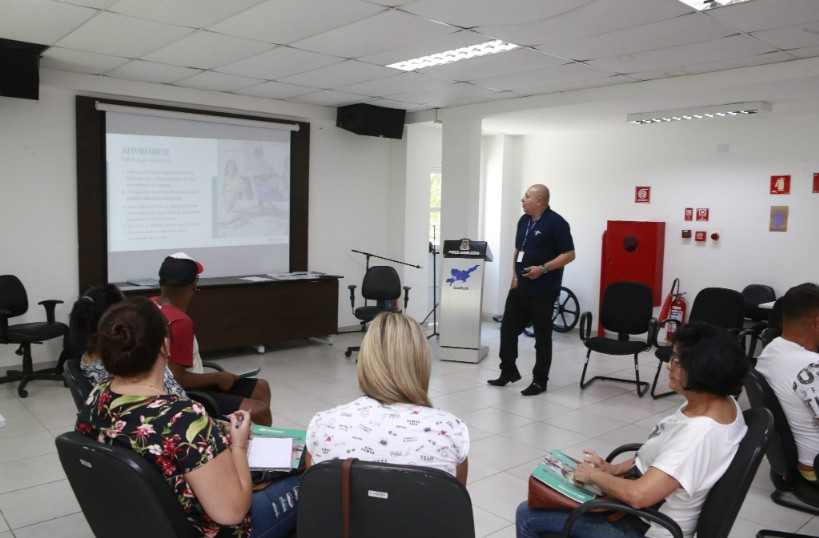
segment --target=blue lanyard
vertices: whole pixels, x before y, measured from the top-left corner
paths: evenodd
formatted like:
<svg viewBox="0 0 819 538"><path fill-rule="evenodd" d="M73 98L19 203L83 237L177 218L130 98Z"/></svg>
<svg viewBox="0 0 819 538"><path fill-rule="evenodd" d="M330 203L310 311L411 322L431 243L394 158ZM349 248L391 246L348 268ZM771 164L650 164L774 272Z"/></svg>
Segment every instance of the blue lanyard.
<svg viewBox="0 0 819 538"><path fill-rule="evenodd" d="M530 233L531 229L533 229L542 216L542 213L538 218L533 221L530 220L527 224L527 226L524 238L522 243L522 247L520 248L525 248L529 233Z"/></svg>

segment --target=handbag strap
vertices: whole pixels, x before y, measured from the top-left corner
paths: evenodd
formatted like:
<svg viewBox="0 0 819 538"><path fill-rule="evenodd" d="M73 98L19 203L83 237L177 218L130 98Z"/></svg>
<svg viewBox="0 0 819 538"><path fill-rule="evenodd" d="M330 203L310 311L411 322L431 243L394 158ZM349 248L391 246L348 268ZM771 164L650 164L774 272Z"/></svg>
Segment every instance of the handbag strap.
<svg viewBox="0 0 819 538"><path fill-rule="evenodd" d="M350 490L351 472L353 463L359 459L355 458L348 458L343 462L342 469L342 512L343 538L349 538L350 536L349 524L350 514Z"/></svg>

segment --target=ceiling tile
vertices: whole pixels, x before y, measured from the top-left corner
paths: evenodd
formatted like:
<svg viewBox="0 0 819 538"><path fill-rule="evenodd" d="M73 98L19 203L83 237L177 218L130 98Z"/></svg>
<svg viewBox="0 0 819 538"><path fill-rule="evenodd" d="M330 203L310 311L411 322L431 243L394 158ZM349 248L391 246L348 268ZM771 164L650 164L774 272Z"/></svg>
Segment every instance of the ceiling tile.
<svg viewBox="0 0 819 538"><path fill-rule="evenodd" d="M142 18L195 28L203 28L241 12L265 0L175 0L171 1L165 0L120 0L111 7L110 11Z"/></svg>
<svg viewBox="0 0 819 538"><path fill-rule="evenodd" d="M134 60L107 73L108 76L126 79L160 83L173 83L197 74L200 70L190 68L150 62L139 60Z"/></svg>
<svg viewBox="0 0 819 538"><path fill-rule="evenodd" d="M320 53L331 54L348 58L356 58L415 42L442 36L457 31L454 27L426 20L420 17L398 11L385 11L366 19L293 43L295 47Z"/></svg>
<svg viewBox="0 0 819 538"><path fill-rule="evenodd" d="M367 104L389 108L400 109L407 111L407 112L426 109L429 107L422 104L396 101L391 99L379 98L381 99L374 99L366 101Z"/></svg>
<svg viewBox="0 0 819 538"><path fill-rule="evenodd" d="M289 44L297 40L312 36L367 17L382 11L384 7L358 0L269 0L244 12L213 25L209 29L217 32L270 43Z"/></svg>
<svg viewBox="0 0 819 538"><path fill-rule="evenodd" d="M246 59L222 66L216 69L220 72L271 80L278 79L324 67L343 61L343 59L282 46Z"/></svg>
<svg viewBox="0 0 819 538"><path fill-rule="evenodd" d="M819 56L819 47L807 47L809 48L804 48L789 50L788 53L793 55L799 58L807 58Z"/></svg>
<svg viewBox="0 0 819 538"><path fill-rule="evenodd" d="M754 0L749 2L734 4L713 9L705 12L710 16L744 32L753 32L761 30L795 25L795 24L819 21L819 3L815 0Z"/></svg>
<svg viewBox="0 0 819 538"><path fill-rule="evenodd" d="M378 66L353 60L349 60L326 67L304 73L281 79L281 82L324 89L332 89L353 84L396 75L395 69Z"/></svg>
<svg viewBox="0 0 819 538"><path fill-rule="evenodd" d="M617 85L638 82L638 80L626 75L616 75L611 77L601 78L595 78L584 80L548 85L541 87L534 87L515 91L514 93L520 96L527 96L578 90Z"/></svg>
<svg viewBox="0 0 819 538"><path fill-rule="evenodd" d="M51 45L93 17L97 12L92 9L64 4L50 0L0 0L0 36L8 39L46 45Z"/></svg>
<svg viewBox="0 0 819 538"><path fill-rule="evenodd" d="M262 81L256 79L219 73L210 71L206 71L175 83L176 86L187 87L215 91L230 92L258 84Z"/></svg>
<svg viewBox="0 0 819 538"><path fill-rule="evenodd" d="M693 12L693 9L675 0L633 0L603 1L598 0L561 15L544 20L514 25L488 25L475 28L478 32L521 45L533 46L569 40L622 29L631 28Z"/></svg>
<svg viewBox="0 0 819 538"><path fill-rule="evenodd" d="M114 4L120 0L58 0L63 3L78 5L89 7L97 9L103 10L107 9Z"/></svg>
<svg viewBox="0 0 819 538"><path fill-rule="evenodd" d="M777 51L769 53L739 58L735 58L689 65L675 69L660 69L652 71L631 74L632 76L640 79L659 78L664 78L717 71L757 65L762 65L790 60L794 59L790 52L783 52Z"/></svg>
<svg viewBox="0 0 819 538"><path fill-rule="evenodd" d="M468 59L448 64L424 68L417 71L427 75L451 80L464 81L492 76L502 75L515 72L532 70L560 65L567 62L545 53L526 48L522 48L501 53Z"/></svg>
<svg viewBox="0 0 819 538"><path fill-rule="evenodd" d="M192 29L106 12L99 14L59 41L56 45L67 48L131 58L136 58L178 40L191 33Z"/></svg>
<svg viewBox="0 0 819 538"><path fill-rule="evenodd" d="M486 0L420 0L402 9L428 19L442 22L466 28L488 25L504 25L524 23L550 18L578 8L595 0L516 0L512 1Z"/></svg>
<svg viewBox="0 0 819 538"><path fill-rule="evenodd" d="M318 92L304 95L291 99L292 101L323 106L343 106L360 102L366 99L365 96L329 90L323 90Z"/></svg>
<svg viewBox="0 0 819 538"><path fill-rule="evenodd" d="M604 79L615 74L606 71L595 69L579 63L572 63L555 67L495 77L491 77L473 80L474 84L489 88L514 91L580 81L596 79Z"/></svg>
<svg viewBox="0 0 819 538"><path fill-rule="evenodd" d="M45 68L51 68L83 73L94 74L103 74L110 70L120 66L129 61L127 58L118 57L81 51L77 51L56 47L52 47L44 52L40 65Z"/></svg>
<svg viewBox="0 0 819 538"><path fill-rule="evenodd" d="M272 49L274 45L247 40L206 31L197 31L169 45L144 56L144 60L173 65L203 69L210 69L237 61L263 52Z"/></svg>
<svg viewBox="0 0 819 538"><path fill-rule="evenodd" d="M754 32L753 36L775 47L786 50L819 46L819 21L811 23L805 23L794 26Z"/></svg>
<svg viewBox="0 0 819 538"><path fill-rule="evenodd" d="M712 62L752 56L774 51L775 49L758 40L746 35L737 35L716 40L668 48L652 51L593 60L586 63L591 66L626 74L659 69L671 69L699 63Z"/></svg>
<svg viewBox="0 0 819 538"><path fill-rule="evenodd" d="M258 97L277 99L288 99L297 96L319 91L319 88L314 88L292 85L271 81L235 91L235 93L240 94Z"/></svg>
<svg viewBox="0 0 819 538"><path fill-rule="evenodd" d="M737 32L718 22L699 13L685 15L632 28L539 46L538 49L563 58L581 61L646 51L726 37Z"/></svg>
<svg viewBox="0 0 819 538"><path fill-rule="evenodd" d="M422 40L373 54L357 58L358 60L383 66L415 58L491 41L495 39L469 30L462 30L435 38Z"/></svg>
<svg viewBox="0 0 819 538"><path fill-rule="evenodd" d="M413 72L400 73L401 74L386 78L339 88L342 91L375 97L379 97L408 91L419 90L449 85L452 82L427 76L425 75Z"/></svg>
<svg viewBox="0 0 819 538"><path fill-rule="evenodd" d="M472 98L486 98L498 93L497 91L481 87L466 83L456 83L450 85L441 87L415 91L405 92L399 94L386 96L387 98L399 101L405 101L424 104L435 107L449 106L449 103Z"/></svg>

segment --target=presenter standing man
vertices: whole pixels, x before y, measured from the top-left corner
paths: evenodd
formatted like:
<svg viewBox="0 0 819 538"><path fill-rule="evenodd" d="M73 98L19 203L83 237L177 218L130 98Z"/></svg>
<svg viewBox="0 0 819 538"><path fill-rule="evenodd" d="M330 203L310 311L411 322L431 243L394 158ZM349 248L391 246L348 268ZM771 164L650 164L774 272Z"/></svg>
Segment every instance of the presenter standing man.
<svg viewBox="0 0 819 538"><path fill-rule="evenodd" d="M551 209L549 205L550 194L546 185L536 184L528 189L521 200L524 214L518 222L513 263L513 276L505 307L501 328L501 338L499 354L501 375L496 379L488 380L489 385L504 386L522 378L516 364L519 334L532 322L534 328L536 357L531 385L520 392L525 396L536 395L546 391L552 356L552 319L554 304L560 293L564 266L575 259L575 251L569 225L565 219Z"/></svg>
<svg viewBox="0 0 819 538"><path fill-rule="evenodd" d="M221 412L228 415L240 409L250 412L253 422L268 426L273 422L269 405L271 394L268 382L262 379L242 378L228 371L205 372L194 331L193 320L185 313L196 291L199 275L204 267L181 251L165 258L159 270L160 296L150 298L160 309L169 324L169 352L168 365L176 380L186 390L198 389L209 394L219 406ZM225 313L214 313L214 315L225 315Z"/></svg>

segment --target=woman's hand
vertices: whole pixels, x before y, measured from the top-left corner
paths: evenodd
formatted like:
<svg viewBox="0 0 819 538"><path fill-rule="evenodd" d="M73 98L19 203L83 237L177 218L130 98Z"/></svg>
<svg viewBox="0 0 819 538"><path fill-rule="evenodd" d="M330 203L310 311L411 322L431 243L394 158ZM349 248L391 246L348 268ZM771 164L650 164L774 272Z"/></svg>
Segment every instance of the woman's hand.
<svg viewBox="0 0 819 538"><path fill-rule="evenodd" d="M574 480L582 484L592 482L591 475L594 471L599 471L599 469L596 469L594 465L585 462L578 465L574 472Z"/></svg>
<svg viewBox="0 0 819 538"><path fill-rule="evenodd" d="M238 410L227 417L230 422L231 447L237 447L246 450L248 446L252 424L249 411L243 410Z"/></svg>
<svg viewBox="0 0 819 538"><path fill-rule="evenodd" d="M593 450L583 450L584 454L584 458L583 462L588 464L597 469L607 472L611 464L607 462Z"/></svg>

